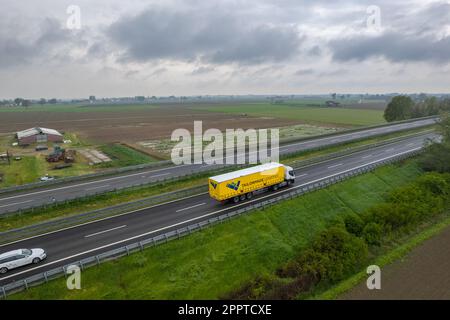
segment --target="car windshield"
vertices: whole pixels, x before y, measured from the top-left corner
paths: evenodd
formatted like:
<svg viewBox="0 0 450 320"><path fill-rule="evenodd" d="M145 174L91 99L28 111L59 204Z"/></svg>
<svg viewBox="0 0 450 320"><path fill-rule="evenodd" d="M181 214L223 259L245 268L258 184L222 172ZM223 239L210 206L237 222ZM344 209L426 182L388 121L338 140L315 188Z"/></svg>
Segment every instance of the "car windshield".
<svg viewBox="0 0 450 320"><path fill-rule="evenodd" d="M27 255L31 255L32 253L32 251L28 249L22 249L22 254Z"/></svg>

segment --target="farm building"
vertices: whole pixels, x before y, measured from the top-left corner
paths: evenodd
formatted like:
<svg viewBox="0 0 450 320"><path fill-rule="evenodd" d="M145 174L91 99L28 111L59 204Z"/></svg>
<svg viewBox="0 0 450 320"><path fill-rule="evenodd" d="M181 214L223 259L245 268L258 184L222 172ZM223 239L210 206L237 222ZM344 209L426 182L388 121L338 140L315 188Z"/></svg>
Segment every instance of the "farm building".
<svg viewBox="0 0 450 320"><path fill-rule="evenodd" d="M28 145L34 143L57 142L63 142L63 135L57 131L53 129L44 128L36 127L37 128L32 128L25 130L17 132L16 135L19 145Z"/></svg>

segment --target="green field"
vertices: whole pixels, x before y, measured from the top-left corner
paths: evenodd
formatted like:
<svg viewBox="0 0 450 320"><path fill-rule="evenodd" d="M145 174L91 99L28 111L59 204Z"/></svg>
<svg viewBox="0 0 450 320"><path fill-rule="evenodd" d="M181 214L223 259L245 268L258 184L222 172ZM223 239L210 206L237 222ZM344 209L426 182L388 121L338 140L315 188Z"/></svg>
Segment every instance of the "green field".
<svg viewBox="0 0 450 320"><path fill-rule="evenodd" d="M306 106L302 103L298 104L280 105L264 103L243 104L212 106L200 106L192 107L192 109L213 112L217 112L233 114L246 114L250 116L268 117L294 119L312 123L333 124L349 126L359 126L379 124L386 122L383 118L383 112L378 110L360 109L333 108L323 107L312 107Z"/></svg>
<svg viewBox="0 0 450 320"><path fill-rule="evenodd" d="M258 275L271 273L282 263L293 257L299 250L307 245L314 235L325 228L330 222L351 212L361 212L382 200L384 195L392 189L415 179L421 172L413 160L401 166L393 165L377 169L373 172L336 185L274 206L264 211L259 210L247 215L181 239L114 261L83 271L81 281L82 291L67 291L64 279L55 280L11 297L13 299L202 299L217 298Z"/></svg>
<svg viewBox="0 0 450 320"><path fill-rule="evenodd" d="M106 167L120 167L136 165L157 161L157 160L153 158L148 155L124 145L115 143L116 144L108 144L104 146L100 147L100 150L110 157L114 161L100 165Z"/></svg>
<svg viewBox="0 0 450 320"><path fill-rule="evenodd" d="M38 182L40 177L46 174L59 178L63 177L76 176L95 172L96 171L93 167L81 162L81 158L77 155L76 160L72 167L59 170L55 170L51 169L56 165L53 163L47 163L43 155L37 155L35 156L22 156L20 161L11 160L11 165L4 163L0 164L0 172L4 174L4 181L0 182L0 188L8 187L30 183Z"/></svg>

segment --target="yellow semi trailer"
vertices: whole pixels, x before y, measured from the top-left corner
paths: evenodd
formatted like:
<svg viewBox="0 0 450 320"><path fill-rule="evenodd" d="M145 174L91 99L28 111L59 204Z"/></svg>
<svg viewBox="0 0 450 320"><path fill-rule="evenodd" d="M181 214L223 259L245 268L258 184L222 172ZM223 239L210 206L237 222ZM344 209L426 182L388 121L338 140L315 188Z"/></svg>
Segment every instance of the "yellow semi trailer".
<svg viewBox="0 0 450 320"><path fill-rule="evenodd" d="M235 203L251 198L258 191L269 188L275 191L280 187L286 186L295 182L295 174L292 168L279 163L272 162L224 174L209 178L209 193L211 197L219 201L224 202L231 200Z"/></svg>

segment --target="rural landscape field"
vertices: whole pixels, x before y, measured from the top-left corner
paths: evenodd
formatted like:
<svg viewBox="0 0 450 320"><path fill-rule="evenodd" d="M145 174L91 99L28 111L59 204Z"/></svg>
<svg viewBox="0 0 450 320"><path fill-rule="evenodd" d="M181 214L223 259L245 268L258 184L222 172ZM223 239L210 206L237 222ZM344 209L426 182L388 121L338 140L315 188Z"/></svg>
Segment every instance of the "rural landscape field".
<svg viewBox="0 0 450 320"><path fill-rule="evenodd" d="M450 300L450 54L450 2L442 0L368 1L241 1L149 0L9 1L0 1L0 282L0 313L6 320L7 308L37 316L91 315L85 304L105 316L105 312L141 312L147 316L188 319L301 317L307 310L317 317L329 310L331 317L346 316L382 315L387 300L406 317L425 306L416 300ZM426 308L428 317L439 305L431 303ZM415 300L401 305L399 300Z"/></svg>

